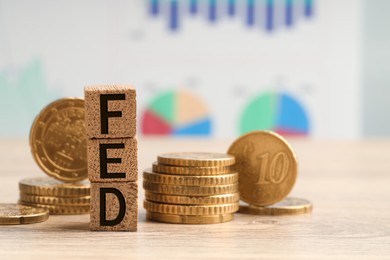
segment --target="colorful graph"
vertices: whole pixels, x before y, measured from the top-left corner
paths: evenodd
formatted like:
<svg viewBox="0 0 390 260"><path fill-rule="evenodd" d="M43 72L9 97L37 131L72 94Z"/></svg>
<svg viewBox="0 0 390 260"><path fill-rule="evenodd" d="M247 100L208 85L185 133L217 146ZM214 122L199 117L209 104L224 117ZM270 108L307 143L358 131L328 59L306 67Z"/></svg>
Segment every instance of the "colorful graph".
<svg viewBox="0 0 390 260"><path fill-rule="evenodd" d="M199 15L204 17L211 23L215 23L225 16L232 18L238 16L247 27L259 27L270 32L283 25L287 27L292 27L301 17L306 18L310 18L314 15L313 8L313 0L206 0L149 0L149 14L155 17L161 16L167 18L168 28L173 31L177 31L180 28L182 19L185 15L194 16Z"/></svg>
<svg viewBox="0 0 390 260"><path fill-rule="evenodd" d="M260 95L254 98L245 109L241 118L240 131L242 134L254 130L272 130L282 135L299 136L304 136L309 134L310 127L309 124L309 119L302 105L293 97L285 93L277 93L269 92Z"/></svg>
<svg viewBox="0 0 390 260"><path fill-rule="evenodd" d="M185 136L206 136L211 134L212 122L206 105L197 97L183 90L167 91L159 95L154 99L143 113L142 122L142 133L145 135L162 135Z"/></svg>
<svg viewBox="0 0 390 260"><path fill-rule="evenodd" d="M0 135L13 136L25 135L29 132L33 119L46 104L60 96L49 89L44 74L43 66L41 60L34 60L23 68L11 69L0 71L0 97L2 97L0 104Z"/></svg>

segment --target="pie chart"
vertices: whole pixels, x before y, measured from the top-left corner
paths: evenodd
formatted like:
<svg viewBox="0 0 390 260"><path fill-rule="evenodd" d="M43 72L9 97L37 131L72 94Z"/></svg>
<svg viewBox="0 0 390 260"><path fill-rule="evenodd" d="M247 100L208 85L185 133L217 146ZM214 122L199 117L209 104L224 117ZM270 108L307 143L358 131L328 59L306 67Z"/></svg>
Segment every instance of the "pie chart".
<svg viewBox="0 0 390 260"><path fill-rule="evenodd" d="M181 136L207 136L211 134L212 121L207 107L203 101L195 95L183 90L176 90L172 91L168 91L158 95L152 100L143 113L142 118L142 135L158 135Z"/></svg>
<svg viewBox="0 0 390 260"><path fill-rule="evenodd" d="M240 133L243 134L255 130L271 130L285 136L307 136L310 130L309 123L309 119L303 106L292 96L286 93L280 93L268 92L256 96L245 108L242 115L240 125Z"/></svg>

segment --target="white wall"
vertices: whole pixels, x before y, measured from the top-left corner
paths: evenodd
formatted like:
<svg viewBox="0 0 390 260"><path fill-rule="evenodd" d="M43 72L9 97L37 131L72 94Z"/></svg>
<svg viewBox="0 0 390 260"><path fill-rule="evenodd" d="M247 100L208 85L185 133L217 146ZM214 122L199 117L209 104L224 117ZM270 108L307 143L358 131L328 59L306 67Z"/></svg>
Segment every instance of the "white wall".
<svg viewBox="0 0 390 260"><path fill-rule="evenodd" d="M259 27L247 29L239 18L231 19L223 18L218 24L210 26L202 17L185 19L182 29L176 33L168 32L164 18L151 18L147 12L147 7L144 0L124 1L96 0L92 1L0 0L0 95L5 98L0 104L0 135L26 135L34 117L45 104L56 98L64 96L82 96L84 85L132 82L138 89L139 119L150 101L163 90L184 88L200 97L208 106L213 123L213 137L235 136L239 134L238 127L244 108L253 97L267 91L285 92L298 100L307 112L310 122L310 136L317 138L356 138L362 135L361 55L362 9L361 0L315 0L315 14L309 21L301 17L293 28L280 27L270 34ZM364 109L369 115L372 110Z"/></svg>
<svg viewBox="0 0 390 260"><path fill-rule="evenodd" d="M365 136L390 136L390 43L390 17L389 13L390 7L390 1L384 0L366 0L364 4L363 51L363 87L363 132Z"/></svg>

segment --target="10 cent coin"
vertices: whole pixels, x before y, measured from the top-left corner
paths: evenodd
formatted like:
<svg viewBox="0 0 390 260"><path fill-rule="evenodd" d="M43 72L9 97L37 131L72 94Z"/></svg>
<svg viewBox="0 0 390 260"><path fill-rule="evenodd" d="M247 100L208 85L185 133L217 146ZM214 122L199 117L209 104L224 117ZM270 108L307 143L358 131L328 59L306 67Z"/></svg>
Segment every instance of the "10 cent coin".
<svg viewBox="0 0 390 260"><path fill-rule="evenodd" d="M254 131L240 137L232 144L228 150L228 154L234 155L236 159L235 169L239 174L239 183L240 199L252 205L261 206L271 205L285 198L293 188L297 175L298 168L296 156L293 150L287 142L278 134L268 131Z"/></svg>

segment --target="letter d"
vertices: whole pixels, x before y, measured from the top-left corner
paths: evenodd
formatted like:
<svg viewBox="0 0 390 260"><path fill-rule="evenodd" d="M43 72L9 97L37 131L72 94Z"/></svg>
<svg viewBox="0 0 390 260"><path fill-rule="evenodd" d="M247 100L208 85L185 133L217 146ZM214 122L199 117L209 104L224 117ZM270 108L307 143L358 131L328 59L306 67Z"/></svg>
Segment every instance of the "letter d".
<svg viewBox="0 0 390 260"><path fill-rule="evenodd" d="M100 188L100 225L103 226L114 226L119 224L123 219L125 217L126 207L125 199L123 195L118 189L112 188ZM107 220L107 216L106 211L107 208L106 203L106 195L107 193L111 193L115 195L117 197L119 204L119 212L116 218L112 220Z"/></svg>

